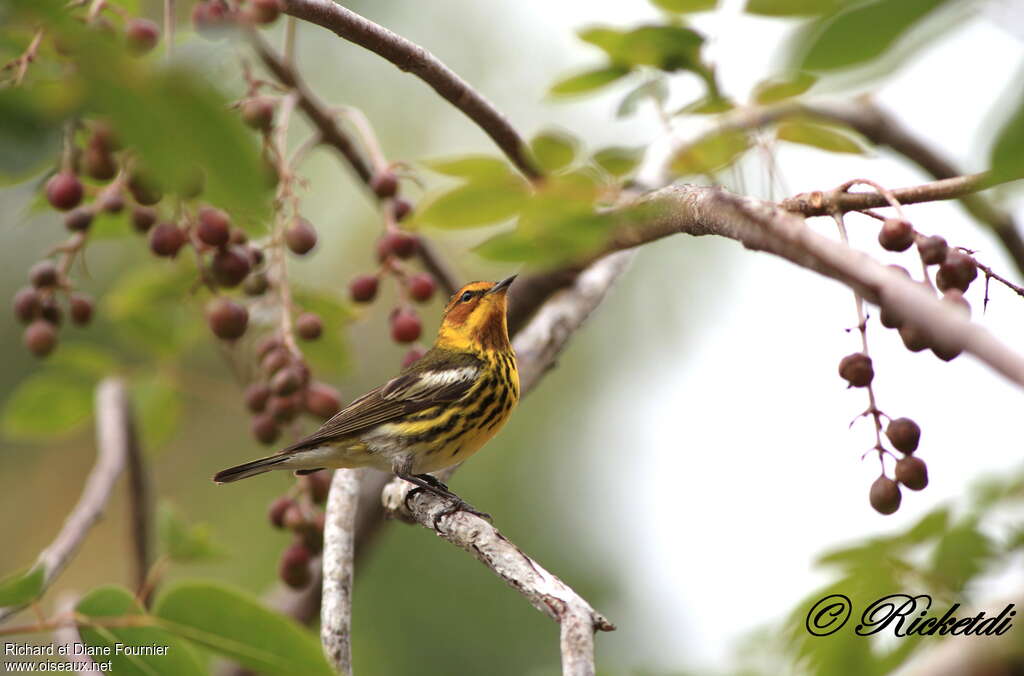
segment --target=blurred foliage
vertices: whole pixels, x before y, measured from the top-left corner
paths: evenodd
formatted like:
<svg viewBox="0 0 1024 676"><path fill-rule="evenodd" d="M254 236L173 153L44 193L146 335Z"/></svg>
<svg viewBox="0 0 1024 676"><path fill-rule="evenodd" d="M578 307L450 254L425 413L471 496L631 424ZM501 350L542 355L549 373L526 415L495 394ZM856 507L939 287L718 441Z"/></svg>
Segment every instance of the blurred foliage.
<svg viewBox="0 0 1024 676"><path fill-rule="evenodd" d="M165 501L160 504L157 519L158 534L162 554L172 561L178 563L191 563L222 558L225 554L225 549L216 541L208 523L187 524L173 505Z"/></svg>
<svg viewBox="0 0 1024 676"><path fill-rule="evenodd" d="M10 574L0 580L0 607L20 605L32 601L41 594L45 578L45 569L40 565L35 565L27 569Z"/></svg>

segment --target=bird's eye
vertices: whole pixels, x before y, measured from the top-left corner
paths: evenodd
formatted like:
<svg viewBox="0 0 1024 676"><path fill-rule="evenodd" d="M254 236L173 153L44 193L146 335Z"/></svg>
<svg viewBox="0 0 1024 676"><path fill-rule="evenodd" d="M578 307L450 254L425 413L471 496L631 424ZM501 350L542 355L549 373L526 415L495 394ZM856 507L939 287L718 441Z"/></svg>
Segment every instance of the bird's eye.
<svg viewBox="0 0 1024 676"><path fill-rule="evenodd" d="M465 291L460 298L461 303L462 302L466 302L470 301L473 297L474 294L470 291Z"/></svg>

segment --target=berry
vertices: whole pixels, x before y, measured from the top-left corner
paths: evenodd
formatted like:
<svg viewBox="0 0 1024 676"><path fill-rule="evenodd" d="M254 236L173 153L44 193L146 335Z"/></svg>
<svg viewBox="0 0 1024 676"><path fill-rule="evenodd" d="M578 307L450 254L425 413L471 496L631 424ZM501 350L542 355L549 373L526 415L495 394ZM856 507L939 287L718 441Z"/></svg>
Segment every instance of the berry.
<svg viewBox="0 0 1024 676"><path fill-rule="evenodd" d="M290 250L299 255L304 255L313 249L317 242L317 234L311 223L306 219L299 217L294 220L284 233L285 242Z"/></svg>
<svg viewBox="0 0 1024 676"><path fill-rule="evenodd" d="M274 99L267 97L255 97L247 100L241 105L240 111L244 122L250 127L257 130L265 132L269 132L272 128L275 111L275 103Z"/></svg>
<svg viewBox="0 0 1024 676"><path fill-rule="evenodd" d="M88 207L80 207L66 213L64 220L65 226L69 231L87 231L91 224L93 219L93 211Z"/></svg>
<svg viewBox="0 0 1024 676"><path fill-rule="evenodd" d="M210 246L219 247L228 243L230 235L230 219L224 211L208 206L199 208L197 220L196 235L202 242Z"/></svg>
<svg viewBox="0 0 1024 676"><path fill-rule="evenodd" d="M316 416L325 419L329 419L341 409L341 400L339 392L334 388L323 383L313 382L307 387L304 397L304 405L307 411Z"/></svg>
<svg viewBox="0 0 1024 676"><path fill-rule="evenodd" d="M305 482L312 500L315 504L324 504L327 499L331 482L332 473L328 471L319 471L305 476Z"/></svg>
<svg viewBox="0 0 1024 676"><path fill-rule="evenodd" d="M869 499L871 506L878 512L884 515L891 514L898 510L901 502L901 494L898 483L883 475L874 481L870 488Z"/></svg>
<svg viewBox="0 0 1024 676"><path fill-rule="evenodd" d="M903 252L913 245L915 237L915 233L912 225L907 221L901 219L887 218L883 223L878 236L878 240L882 247L890 251Z"/></svg>
<svg viewBox="0 0 1024 676"><path fill-rule="evenodd" d="M109 123L104 120L94 120L91 125L92 134L89 141L89 144L99 149L109 153L119 150L121 146Z"/></svg>
<svg viewBox="0 0 1024 676"><path fill-rule="evenodd" d="M949 344L936 344L931 346L932 353L938 358L944 361L948 362L959 356L963 351L963 349Z"/></svg>
<svg viewBox="0 0 1024 676"><path fill-rule="evenodd" d="M912 454L917 448L919 443L921 431L918 425L910 418L902 417L890 421L886 429L886 435L895 448L905 454Z"/></svg>
<svg viewBox="0 0 1024 676"><path fill-rule="evenodd" d="M905 325L899 329L900 336L906 348L913 352L919 352L929 347L930 341L930 337L928 333L919 328Z"/></svg>
<svg viewBox="0 0 1024 676"><path fill-rule="evenodd" d="M17 291L13 299L13 307L15 315L21 322L27 323L36 317L41 309L41 300L37 291L31 287L23 287Z"/></svg>
<svg viewBox="0 0 1024 676"><path fill-rule="evenodd" d="M274 22L283 10L280 0L248 0L246 11L246 15L253 23L260 24L268 24Z"/></svg>
<svg viewBox="0 0 1024 676"><path fill-rule="evenodd" d="M87 175L94 179L101 181L105 181L114 177L117 172L117 165L111 153L106 149L91 141L83 153L82 160L82 165Z"/></svg>
<svg viewBox="0 0 1024 676"><path fill-rule="evenodd" d="M58 210L66 211L78 206L83 197L84 191L82 184L73 173L64 171L56 174L47 182L45 190L47 198L51 205Z"/></svg>
<svg viewBox="0 0 1024 676"><path fill-rule="evenodd" d="M41 318L58 327L62 322L62 311L54 296L50 295L41 299L40 314Z"/></svg>
<svg viewBox="0 0 1024 676"><path fill-rule="evenodd" d="M300 400L294 395L292 396L280 397L276 396L271 398L268 405L268 411L273 418L279 422L286 423L295 419L299 412L300 408Z"/></svg>
<svg viewBox="0 0 1024 676"><path fill-rule="evenodd" d="M282 523L285 528L291 531L296 532L303 530L307 524L306 519L301 508L298 504L293 503L284 513L282 519Z"/></svg>
<svg viewBox="0 0 1024 676"><path fill-rule="evenodd" d="M393 202L393 214L396 222L401 222L412 212L412 204L406 200L397 197Z"/></svg>
<svg viewBox="0 0 1024 676"><path fill-rule="evenodd" d="M299 316L296 321L296 331L300 338L307 340L315 340L321 336L323 329L323 323L319 316L313 313L306 312Z"/></svg>
<svg viewBox="0 0 1024 676"><path fill-rule="evenodd" d="M284 526L284 516L287 510L294 504L293 500L285 496L280 496L272 502L268 510L268 518L270 522L275 528L282 529Z"/></svg>
<svg viewBox="0 0 1024 676"><path fill-rule="evenodd" d="M210 302L207 308L207 318L210 328L217 337L226 340L234 340L244 335L248 322L248 312L244 307L226 298L218 298Z"/></svg>
<svg viewBox="0 0 1024 676"><path fill-rule="evenodd" d="M213 259L211 269L214 277L221 286L231 288L240 284L250 272L250 259L246 252L237 246L218 250Z"/></svg>
<svg viewBox="0 0 1024 676"><path fill-rule="evenodd" d="M156 210L150 207L140 206L133 207L131 218L134 228L141 233L147 232L153 226L157 219L158 215Z"/></svg>
<svg viewBox="0 0 1024 676"><path fill-rule="evenodd" d="M282 556L279 569L279 576L286 585L294 589L300 589L309 585L312 579L312 575L309 565L312 554L307 546L298 540L287 548Z"/></svg>
<svg viewBox="0 0 1024 676"><path fill-rule="evenodd" d="M57 342L57 334L56 327L51 323L42 319L38 319L31 322L26 328L23 335L23 341L28 350L38 357L44 357L51 353L56 346Z"/></svg>
<svg viewBox="0 0 1024 676"><path fill-rule="evenodd" d="M258 296L263 294L269 289L269 281L265 273L256 273L248 276L243 283L243 291L250 296Z"/></svg>
<svg viewBox="0 0 1024 676"><path fill-rule="evenodd" d="M917 491L924 489L928 484L927 466L925 462L916 456L908 456L900 459L896 464L895 471L896 480L901 484L912 490Z"/></svg>
<svg viewBox="0 0 1024 676"><path fill-rule="evenodd" d="M965 299L962 291L956 288L949 288L943 292L942 300L952 305L960 311L968 319L971 315L971 307L969 302Z"/></svg>
<svg viewBox="0 0 1024 676"><path fill-rule="evenodd" d="M958 250L950 250L947 254L945 260L940 266L936 278L936 283L940 290L944 291L950 288L955 288L965 292L971 283L977 276L977 267L973 259L968 255Z"/></svg>
<svg viewBox="0 0 1024 676"><path fill-rule="evenodd" d="M280 437L280 430L277 423L273 417L268 414L259 414L252 418L250 429L254 438L261 443L267 445L273 444Z"/></svg>
<svg viewBox="0 0 1024 676"><path fill-rule="evenodd" d="M267 375L272 375L289 364L290 360L288 352L282 348L276 348L267 352L261 360L261 367Z"/></svg>
<svg viewBox="0 0 1024 676"><path fill-rule="evenodd" d="M283 347L283 343L280 337L275 334L270 334L262 338L257 345L256 350L257 355L261 358L263 357L272 350Z"/></svg>
<svg viewBox="0 0 1024 676"><path fill-rule="evenodd" d="M69 304L70 314L72 322L78 325L85 325L89 323L91 319L93 311L93 302L91 298L85 294L75 293L70 295Z"/></svg>
<svg viewBox="0 0 1024 676"><path fill-rule="evenodd" d="M371 302L375 297L378 290L378 278L373 275L362 275L353 279L350 283L349 289L352 300L356 302Z"/></svg>
<svg viewBox="0 0 1024 676"><path fill-rule="evenodd" d="M406 354L403 359L401 366L404 368L409 366L419 360L425 353L422 347L412 347Z"/></svg>
<svg viewBox="0 0 1024 676"><path fill-rule="evenodd" d="M432 276L427 273L415 274L409 279L408 286L410 296L415 300L421 302L429 301L435 291L436 285Z"/></svg>
<svg viewBox="0 0 1024 676"><path fill-rule="evenodd" d="M232 18L230 11L220 0L203 0L195 5L192 12L192 20L195 30L204 37L211 40L221 39L224 35L222 31L230 25Z"/></svg>
<svg viewBox="0 0 1024 676"><path fill-rule="evenodd" d="M839 368L839 375L847 381L851 387L865 387L871 384L874 374L871 358L867 355L862 353L853 353L843 358L840 363Z"/></svg>
<svg viewBox="0 0 1024 676"><path fill-rule="evenodd" d="M245 398L246 407L252 412L259 413L265 410L269 398L271 394L270 388L266 385L262 383L253 383L247 388L244 396Z"/></svg>
<svg viewBox="0 0 1024 676"><path fill-rule="evenodd" d="M156 24L148 19L140 18L134 18L127 21L125 27L125 33L130 51L137 55L145 54L153 49L158 43L160 36L160 30Z"/></svg>
<svg viewBox="0 0 1024 676"><path fill-rule="evenodd" d="M918 251L923 263L927 265L938 265L944 262L948 251L948 245L945 239L941 236L933 235L921 239L917 244Z"/></svg>
<svg viewBox="0 0 1024 676"><path fill-rule="evenodd" d="M384 257L390 254L402 259L407 259L415 255L418 248L418 241L416 237L407 233L397 231L389 233L380 239L378 246L378 252Z"/></svg>
<svg viewBox="0 0 1024 676"><path fill-rule="evenodd" d="M416 313L410 309L400 309L393 314L391 321L391 336L396 342L403 343L410 343L415 341L420 337L422 329L421 321Z"/></svg>
<svg viewBox="0 0 1024 676"><path fill-rule="evenodd" d="M163 196L163 190L158 181L153 176L146 172L141 170L137 170L130 175L128 182L128 188L136 202L142 205L150 206L159 202Z"/></svg>
<svg viewBox="0 0 1024 676"><path fill-rule="evenodd" d="M58 283L59 277L59 272L57 267L51 260L42 260L33 265L29 272L28 278L35 288L45 288L54 286Z"/></svg>
<svg viewBox="0 0 1024 676"><path fill-rule="evenodd" d="M903 324L903 319L898 312L883 306L880 308L879 317L881 323L884 327L892 329L899 329Z"/></svg>
<svg viewBox="0 0 1024 676"><path fill-rule="evenodd" d="M270 379L270 388L275 395L282 396L290 395L297 391L301 387L303 378L301 373L297 367L288 367L280 370Z"/></svg>
<svg viewBox="0 0 1024 676"><path fill-rule="evenodd" d="M179 228L176 224L169 222L164 222L155 226L150 232L149 239L150 249L155 255L163 257L175 257L180 249L186 242L186 236L184 231Z"/></svg>
<svg viewBox="0 0 1024 676"><path fill-rule="evenodd" d="M385 170L378 173L371 178L370 186L379 199L385 199L393 197L397 194L398 188L398 178L391 170Z"/></svg>
<svg viewBox="0 0 1024 676"><path fill-rule="evenodd" d="M119 193L106 193L100 197L97 201L99 209L108 213L116 214L119 213L124 209L125 203L123 196Z"/></svg>
<svg viewBox="0 0 1024 676"><path fill-rule="evenodd" d="M244 231L239 228L232 228L230 234L229 242L232 244L243 245L248 242L248 238Z"/></svg>

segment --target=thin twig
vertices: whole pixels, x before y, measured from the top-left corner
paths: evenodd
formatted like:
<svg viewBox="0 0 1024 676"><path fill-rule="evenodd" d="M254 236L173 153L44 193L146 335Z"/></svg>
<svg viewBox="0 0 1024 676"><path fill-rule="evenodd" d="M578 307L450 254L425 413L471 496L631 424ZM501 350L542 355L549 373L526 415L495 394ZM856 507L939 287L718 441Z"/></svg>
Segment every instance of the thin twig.
<svg viewBox="0 0 1024 676"><path fill-rule="evenodd" d="M334 472L328 499L324 533L322 601L321 606L321 640L326 657L340 675L347 676L352 672L351 639L352 589L355 549L354 542L356 517L362 474L361 470L340 469Z"/></svg>
<svg viewBox="0 0 1024 676"><path fill-rule="evenodd" d="M152 560L151 545L151 529L153 508L148 474L145 461L135 423L134 414L129 405L126 415L125 423L128 435L127 456L127 465L132 542L135 590L147 589L147 593L139 596L146 602L152 597L153 587L147 587Z"/></svg>

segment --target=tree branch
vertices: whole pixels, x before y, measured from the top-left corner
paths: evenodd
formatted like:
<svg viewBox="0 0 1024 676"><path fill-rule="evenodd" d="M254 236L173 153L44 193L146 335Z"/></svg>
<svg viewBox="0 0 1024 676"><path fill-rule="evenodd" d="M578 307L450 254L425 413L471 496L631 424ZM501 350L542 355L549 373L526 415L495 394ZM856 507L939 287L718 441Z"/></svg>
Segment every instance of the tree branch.
<svg viewBox="0 0 1024 676"><path fill-rule="evenodd" d="M55 539L39 556L36 565L44 568L43 592L51 586L73 557L91 529L102 517L118 477L125 466L135 440L128 395L123 381L109 377L100 383L96 392L97 438L98 451L96 463L88 477L78 502L67 518ZM0 622L21 609L23 605L0 608Z"/></svg>
<svg viewBox="0 0 1024 676"><path fill-rule="evenodd" d="M411 73L433 88L438 94L466 115L488 135L515 166L528 178L537 179L541 175L526 155L524 142L505 117L484 97L428 51L404 38L329 0L285 0L286 13L326 28L341 37L381 56L402 70Z"/></svg>
<svg viewBox="0 0 1024 676"><path fill-rule="evenodd" d="M836 211L844 213L851 211L890 206L887 197L878 191L860 192L849 192L845 190L836 189L827 192L817 191L802 193L784 200L780 204L783 209L806 216L815 216L828 215ZM989 173L981 173L972 175L949 178L920 185L892 190L892 195L902 204L908 204L960 198L993 186Z"/></svg>
<svg viewBox="0 0 1024 676"><path fill-rule="evenodd" d="M351 615L355 520L360 490L361 470L335 470L331 485L326 510L324 534L322 599L321 608L321 640L326 657L338 673L348 676L352 673L351 650Z"/></svg>

